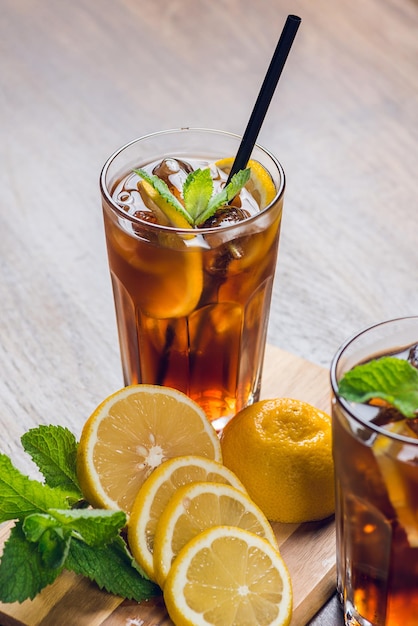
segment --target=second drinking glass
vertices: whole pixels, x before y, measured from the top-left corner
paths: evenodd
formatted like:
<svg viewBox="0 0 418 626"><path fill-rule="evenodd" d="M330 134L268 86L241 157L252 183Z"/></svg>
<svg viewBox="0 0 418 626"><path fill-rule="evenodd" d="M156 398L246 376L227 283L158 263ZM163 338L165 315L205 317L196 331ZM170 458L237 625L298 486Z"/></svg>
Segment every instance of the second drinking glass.
<svg viewBox="0 0 418 626"><path fill-rule="evenodd" d="M365 404L347 401L339 394L339 384L342 377L356 365L386 356L392 356L415 363L418 338L418 317L409 317L380 323L358 334L343 345L334 357L331 368L333 431L333 445L336 485L337 566L338 590L343 604L346 624L354 626L417 626L418 620L418 418L409 419L377 400ZM405 385L397 376L396 385L405 393ZM413 385L409 382L406 386L409 393L413 393ZM391 375L386 373L385 380L390 382Z"/></svg>

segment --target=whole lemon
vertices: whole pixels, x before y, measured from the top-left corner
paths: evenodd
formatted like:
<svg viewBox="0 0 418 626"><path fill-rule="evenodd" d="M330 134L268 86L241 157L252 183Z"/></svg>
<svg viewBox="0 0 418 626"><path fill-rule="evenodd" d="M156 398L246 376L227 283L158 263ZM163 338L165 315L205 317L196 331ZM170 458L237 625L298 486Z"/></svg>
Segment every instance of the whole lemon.
<svg viewBox="0 0 418 626"><path fill-rule="evenodd" d="M322 519L334 513L334 478L331 439L331 419L328 414L305 402L288 398L278 398L256 402L240 411L224 428L221 438L223 463L234 472L245 486L254 502L259 506L270 521L297 523Z"/></svg>

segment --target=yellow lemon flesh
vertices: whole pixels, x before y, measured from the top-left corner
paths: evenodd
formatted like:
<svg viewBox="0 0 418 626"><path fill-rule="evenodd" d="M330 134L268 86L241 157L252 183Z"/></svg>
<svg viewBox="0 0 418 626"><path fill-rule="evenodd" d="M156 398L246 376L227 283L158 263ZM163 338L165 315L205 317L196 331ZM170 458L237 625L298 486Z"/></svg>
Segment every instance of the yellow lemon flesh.
<svg viewBox="0 0 418 626"><path fill-rule="evenodd" d="M77 462L77 474L83 494L89 503L100 508L121 509L129 515L140 487L155 468L168 459L189 454L194 454L218 461L222 460L220 445L216 431L199 405L177 390L166 387L145 384L128 386L112 394L99 405L84 425L78 447Z"/></svg>
<svg viewBox="0 0 418 626"><path fill-rule="evenodd" d="M164 598L168 612L176 626L235 626L240 623L249 626L289 626L292 613L292 588L289 573L279 553L268 541L244 529L221 526L217 526L200 533L181 550L169 572L164 590Z"/></svg>
<svg viewBox="0 0 418 626"><path fill-rule="evenodd" d="M180 487L195 482L213 482L229 484L245 492L244 487L233 473L221 463L208 458L191 455L172 458L166 461L154 470L141 487L135 500L129 522L128 529L128 541L134 557L142 568L151 579L155 580L153 561L153 553L155 533L158 522L164 510L171 498Z"/></svg>
<svg viewBox="0 0 418 626"><path fill-rule="evenodd" d="M245 486L249 494L270 521L298 523L326 518L334 512L334 493L332 447L331 442L331 419L329 415L307 403L287 398L260 401L240 411L224 428L221 441L224 464L234 472Z"/></svg>

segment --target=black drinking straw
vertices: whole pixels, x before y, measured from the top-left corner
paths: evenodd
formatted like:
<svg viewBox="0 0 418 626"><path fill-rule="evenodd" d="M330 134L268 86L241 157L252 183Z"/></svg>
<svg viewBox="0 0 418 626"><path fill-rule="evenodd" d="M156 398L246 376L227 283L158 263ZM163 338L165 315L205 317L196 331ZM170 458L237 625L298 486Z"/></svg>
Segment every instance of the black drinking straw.
<svg viewBox="0 0 418 626"><path fill-rule="evenodd" d="M300 17L293 15L289 15L286 21L259 93L230 172L227 183L229 182L234 174L246 167L266 114L292 45L301 21Z"/></svg>

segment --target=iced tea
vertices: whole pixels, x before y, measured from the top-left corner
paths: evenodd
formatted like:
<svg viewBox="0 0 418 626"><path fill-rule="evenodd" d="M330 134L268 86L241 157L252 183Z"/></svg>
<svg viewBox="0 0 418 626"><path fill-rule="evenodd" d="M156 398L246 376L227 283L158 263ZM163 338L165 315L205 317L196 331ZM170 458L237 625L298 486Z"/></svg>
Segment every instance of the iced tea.
<svg viewBox="0 0 418 626"><path fill-rule="evenodd" d="M337 564L338 587L344 606L346 624L365 626L416 626L418 622L418 419L405 418L393 408L350 403L338 396L337 383L344 373L360 362L385 355L408 359L417 368L418 317L396 320L375 326L347 343L334 359L331 378L334 393L333 404L333 442L336 482Z"/></svg>
<svg viewBox="0 0 418 626"><path fill-rule="evenodd" d="M102 196L107 246L117 317L125 384L149 383L174 387L184 392L200 404L212 421L229 416L258 398L260 386L269 309L276 263L283 202L284 176L278 161L258 147L252 157L261 161L271 174L276 193L269 206L260 208L259 190L248 185L234 204L220 211L201 228L181 229L162 223L157 208L144 206L134 168L141 167L155 173L171 167L171 180L185 177L188 171L209 166L213 173L214 185L221 188L225 181L215 163L220 159L233 155L238 145L238 137L222 133L184 129L176 132L158 133L128 145L111 158L102 175Z"/></svg>

